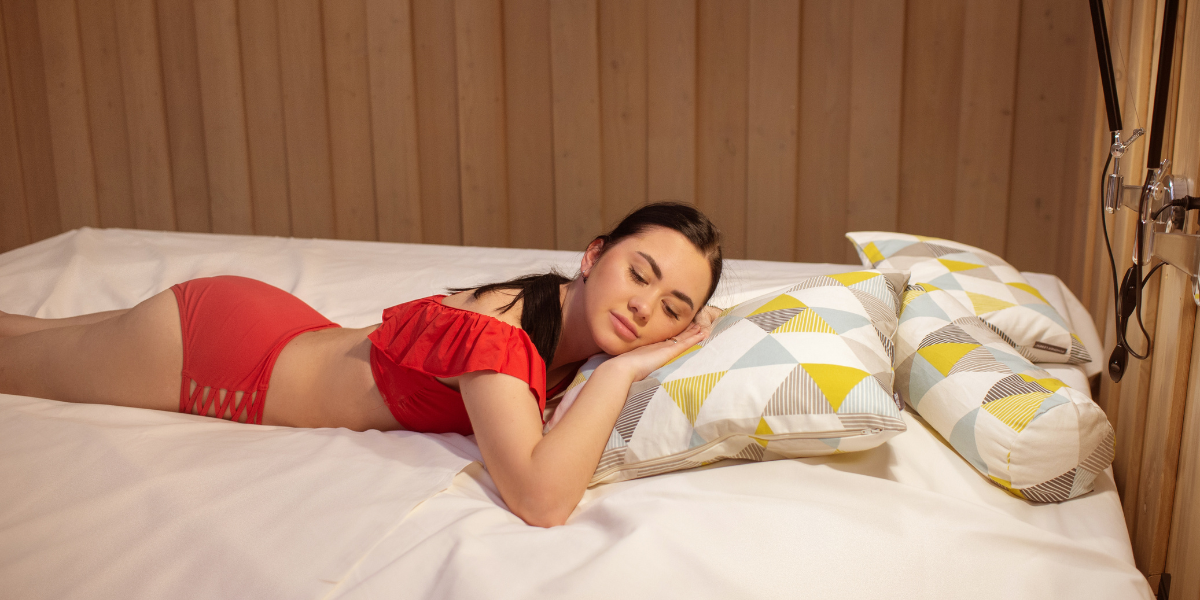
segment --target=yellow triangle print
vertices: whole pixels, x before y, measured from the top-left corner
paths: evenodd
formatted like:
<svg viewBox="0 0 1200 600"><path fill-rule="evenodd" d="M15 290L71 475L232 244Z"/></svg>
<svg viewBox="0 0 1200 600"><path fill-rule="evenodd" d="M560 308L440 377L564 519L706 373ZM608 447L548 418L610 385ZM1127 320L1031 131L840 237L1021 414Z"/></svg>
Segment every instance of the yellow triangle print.
<svg viewBox="0 0 1200 600"><path fill-rule="evenodd" d="M1030 285L1025 283L1007 283L1006 285L1016 288L1035 296L1047 304L1049 303L1040 293L1037 289Z"/></svg>
<svg viewBox="0 0 1200 600"><path fill-rule="evenodd" d="M802 363L801 365L817 385L835 412L838 410L848 393L852 389L864 378L871 375L866 372L855 368L839 365Z"/></svg>
<svg viewBox="0 0 1200 600"><path fill-rule="evenodd" d="M862 248L865 255L874 265L886 259L878 248L872 241Z"/></svg>
<svg viewBox="0 0 1200 600"><path fill-rule="evenodd" d="M760 418L760 422L755 431L755 435L773 435L773 431L765 420L765 418ZM752 438L764 448L768 445L768 441L756 438Z"/></svg>
<svg viewBox="0 0 1200 600"><path fill-rule="evenodd" d="M986 295L970 292L966 292L973 305L976 315L980 315L993 312L1015 306L1015 304L1008 302Z"/></svg>
<svg viewBox="0 0 1200 600"><path fill-rule="evenodd" d="M952 260L944 259L936 259L951 272L955 272L975 269L984 267L985 265Z"/></svg>
<svg viewBox="0 0 1200 600"><path fill-rule="evenodd" d="M1044 399L1052 394L1043 392L1031 392L1002 398L984 404L983 409L991 414L1017 432L1021 432L1033 418Z"/></svg>
<svg viewBox="0 0 1200 600"><path fill-rule="evenodd" d="M829 275L829 277L838 281L844 285L848 286L856 284L871 278L881 276L877 273L865 271L858 271L856 272L852 272L839 274Z"/></svg>
<svg viewBox="0 0 1200 600"><path fill-rule="evenodd" d="M688 419L693 426L699 411L708 395L720 379L728 372L721 371L692 377L684 378L662 384L662 386Z"/></svg>
<svg viewBox="0 0 1200 600"><path fill-rule="evenodd" d="M980 348L980 344L958 343L942 343L932 345L919 349L918 353L924 358L943 375L947 376L954 365L973 349Z"/></svg>
<svg viewBox="0 0 1200 600"><path fill-rule="evenodd" d="M796 308L806 308L806 305L788 294L781 294L757 309L748 316L752 316L777 310Z"/></svg>
<svg viewBox="0 0 1200 600"><path fill-rule="evenodd" d="M575 388L585 382L588 376L580 371L566 389L567 392Z"/></svg>
<svg viewBox="0 0 1200 600"><path fill-rule="evenodd" d="M907 307L912 301L928 292L921 289L910 288L904 291L902 297L902 307Z"/></svg>
<svg viewBox="0 0 1200 600"><path fill-rule="evenodd" d="M1022 373L1020 376L1025 382L1037 383L1051 392L1055 392L1062 387L1068 387L1065 383L1055 378L1036 378Z"/></svg>
<svg viewBox="0 0 1200 600"><path fill-rule="evenodd" d="M783 333L790 333L811 332L835 334L835 330L813 310L804 310L776 328L771 331L772 334Z"/></svg>
<svg viewBox="0 0 1200 600"><path fill-rule="evenodd" d="M1011 482L1006 480L1001 479L992 475L988 475L989 479L990 479L1010 492L1023 499L1025 499L1025 497L1020 490L1016 489L1011 486Z"/></svg>

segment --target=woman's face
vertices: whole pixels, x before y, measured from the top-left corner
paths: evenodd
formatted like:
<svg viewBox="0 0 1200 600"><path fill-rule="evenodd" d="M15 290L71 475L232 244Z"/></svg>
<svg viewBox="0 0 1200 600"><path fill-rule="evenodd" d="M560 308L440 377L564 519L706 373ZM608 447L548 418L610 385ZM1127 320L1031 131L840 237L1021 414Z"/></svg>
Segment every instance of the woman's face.
<svg viewBox="0 0 1200 600"><path fill-rule="evenodd" d="M686 328L702 305L712 279L708 260L686 237L670 228L653 227L640 234L624 238L601 253L601 244L595 241L589 247L580 266L587 279L584 288L584 306L593 338L603 352L615 355L677 335Z"/></svg>

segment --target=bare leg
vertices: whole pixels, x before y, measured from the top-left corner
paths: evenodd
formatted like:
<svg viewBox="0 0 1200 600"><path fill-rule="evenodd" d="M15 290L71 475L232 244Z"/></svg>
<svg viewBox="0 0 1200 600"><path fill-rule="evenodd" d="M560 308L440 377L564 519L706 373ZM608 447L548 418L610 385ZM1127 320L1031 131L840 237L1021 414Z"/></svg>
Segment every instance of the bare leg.
<svg viewBox="0 0 1200 600"><path fill-rule="evenodd" d="M0 338L0 393L24 395L65 401L139 407L173 411L178 410L182 364L182 339L178 309L174 295L169 289L124 312L89 322L85 319L70 324L48 327L13 337Z"/></svg>
<svg viewBox="0 0 1200 600"><path fill-rule="evenodd" d="M0 310L0 338L17 336L52 328L91 324L119 316L128 312L131 309L122 309L88 314L67 318L47 319L7 313Z"/></svg>

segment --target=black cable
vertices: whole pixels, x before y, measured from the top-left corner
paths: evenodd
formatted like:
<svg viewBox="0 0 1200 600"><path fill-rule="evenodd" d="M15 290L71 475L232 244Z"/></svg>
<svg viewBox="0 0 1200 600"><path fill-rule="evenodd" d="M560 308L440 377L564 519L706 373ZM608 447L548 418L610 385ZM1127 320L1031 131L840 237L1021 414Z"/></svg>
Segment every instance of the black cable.
<svg viewBox="0 0 1200 600"><path fill-rule="evenodd" d="M1141 286L1144 287L1146 283L1147 283L1149 279L1154 273L1156 271L1166 264L1168 264L1164 262L1159 262L1154 266L1141 282Z"/></svg>

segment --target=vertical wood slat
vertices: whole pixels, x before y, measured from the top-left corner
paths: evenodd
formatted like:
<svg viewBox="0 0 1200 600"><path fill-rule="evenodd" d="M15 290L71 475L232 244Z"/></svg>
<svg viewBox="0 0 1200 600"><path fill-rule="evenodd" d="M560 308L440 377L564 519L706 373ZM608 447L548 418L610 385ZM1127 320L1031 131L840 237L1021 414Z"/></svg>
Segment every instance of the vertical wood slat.
<svg viewBox="0 0 1200 600"><path fill-rule="evenodd" d="M905 3L888 0L854 0L851 18L850 105L848 144L847 230L896 230L899 207L899 185L901 118L903 82ZM843 243L846 263L855 263L859 260L851 244Z"/></svg>
<svg viewBox="0 0 1200 600"><path fill-rule="evenodd" d="M904 59L904 92L901 148L899 229L904 232L954 239L954 214L955 170L959 136L958 132L961 89L964 4L931 0L910 0L907 7Z"/></svg>
<svg viewBox="0 0 1200 600"><path fill-rule="evenodd" d="M999 255L1006 254L1010 170L1013 151L1014 98L1019 32L1020 3L974 1L967 3L964 17L961 110L959 115L955 188L954 224L955 240L983 248ZM1016 153L1024 152L1025 148L1017 148Z"/></svg>
<svg viewBox="0 0 1200 600"><path fill-rule="evenodd" d="M282 62L282 78L292 236L334 238L337 230L333 200L327 95L320 0L285 0L277 4L281 56L286 57Z"/></svg>
<svg viewBox="0 0 1200 600"><path fill-rule="evenodd" d="M173 172L171 159L183 160L171 142L179 137L174 132L169 137L166 102L164 97L163 68L166 55L160 50L158 24L155 18L155 6L151 0L116 0L115 13L120 51L121 74L128 132L132 188L136 225L140 228L163 230L176 230L176 207L183 206L185 218L179 221L179 228L187 230L207 230L208 215L207 193L181 196L186 202L177 202L171 185L181 177L179 171ZM197 171L203 186L203 168L189 167Z"/></svg>
<svg viewBox="0 0 1200 600"><path fill-rule="evenodd" d="M697 48L698 61L697 92L697 166L696 206L708 215L722 232L723 255L728 258L743 258L746 254L746 159L747 129L747 67L749 39L749 3L701 0L698 7Z"/></svg>
<svg viewBox="0 0 1200 600"><path fill-rule="evenodd" d="M613 226L627 213L647 201L647 40L646 3L639 0L602 0L598 8L600 82L602 182L601 220L605 229Z"/></svg>
<svg viewBox="0 0 1200 600"><path fill-rule="evenodd" d="M238 5L238 28L240 40L248 155L254 230L259 235L286 236L292 234L288 190L288 172L285 140L278 18L275 0L241 0Z"/></svg>
<svg viewBox="0 0 1200 600"><path fill-rule="evenodd" d="M746 258L791 261L794 253L797 192L797 151L800 66L800 4L788 0L753 0L750 4L749 26L750 30L748 82L746 228L755 233L746 237Z"/></svg>
<svg viewBox="0 0 1200 600"><path fill-rule="evenodd" d="M4 0L0 5L4 15L5 34L16 136L19 143L21 174L30 235L33 241L53 236L62 230L55 180L49 118L46 102L45 79L36 5L34 0Z"/></svg>
<svg viewBox="0 0 1200 600"><path fill-rule="evenodd" d="M552 98L550 74L550 0L508 0L503 3L504 25L505 121L509 210L509 241L514 247L551 249L555 247L556 235Z"/></svg>
<svg viewBox="0 0 1200 600"><path fill-rule="evenodd" d="M13 107L13 91L10 85L8 50L4 10L0 4L0 199L0 247L0 253L31 243L31 239L21 167L21 159Z"/></svg>
<svg viewBox="0 0 1200 600"><path fill-rule="evenodd" d="M438 244L462 244L461 210L460 205L456 65L455 51L454 3L439 0L412 0L416 98L419 172L423 241Z"/></svg>
<svg viewBox="0 0 1200 600"><path fill-rule="evenodd" d="M45 74L49 123L60 218L64 229L100 225L96 195L95 168L93 162L83 75L78 18L73 0L43 0L38 3L38 16Z"/></svg>
<svg viewBox="0 0 1200 600"><path fill-rule="evenodd" d="M560 0L550 4L550 25L552 96L556 214L556 246L560 249L582 249L603 229L601 168L597 5L595 0Z"/></svg>
<svg viewBox="0 0 1200 600"><path fill-rule="evenodd" d="M254 230L248 152L236 0L197 0L193 3L198 55L205 58L199 62L200 97L203 120L212 232L250 235Z"/></svg>
<svg viewBox="0 0 1200 600"><path fill-rule="evenodd" d="M797 209L796 260L811 262L841 262L846 255L848 243L843 235L846 230L846 207L849 179L849 119L850 115L852 4L837 0L813 0L804 3L802 22L802 78L800 86L800 139L804 141L799 148L799 200Z"/></svg>
<svg viewBox="0 0 1200 600"><path fill-rule="evenodd" d="M113 0L97 0L77 3L84 79L85 83L92 152L94 162L99 225L103 227L118 227L131 228L136 225L132 195L130 152Z"/></svg>
<svg viewBox="0 0 1200 600"><path fill-rule="evenodd" d="M459 101L460 188L462 197L463 244L482 246L507 246L509 241L506 150L504 94L502 14L500 0L455 0L457 78L457 90Z"/></svg>
<svg viewBox="0 0 1200 600"><path fill-rule="evenodd" d="M370 97L377 222L380 240L391 242L422 242L419 167L417 152L416 98L414 84L413 43L411 6L409 0L366 0L368 60L370 72Z"/></svg>
<svg viewBox="0 0 1200 600"><path fill-rule="evenodd" d="M132 76L146 85L148 94L152 85L158 88L156 94L165 104L169 159L168 172L174 192L174 209L178 230L202 232L211 230L211 209L201 96L194 9L190 0L138 1L138 14L157 15L156 46L150 46L150 40L138 51L155 53L159 69L157 78L151 75L149 61L145 65L145 70L140 74L123 73L125 77ZM117 0L121 4L133 6L130 0ZM126 21L118 12L118 24Z"/></svg>
<svg viewBox="0 0 1200 600"><path fill-rule="evenodd" d="M372 154L372 132L367 60L366 9L363 0L344 1L322 0L322 20L324 29L326 88L324 92L328 98L330 156L336 236L341 239L378 240Z"/></svg>
<svg viewBox="0 0 1200 600"><path fill-rule="evenodd" d="M695 202L696 162L696 27L697 11L696 0L659 0L647 4L647 192L649 202L664 201Z"/></svg>

